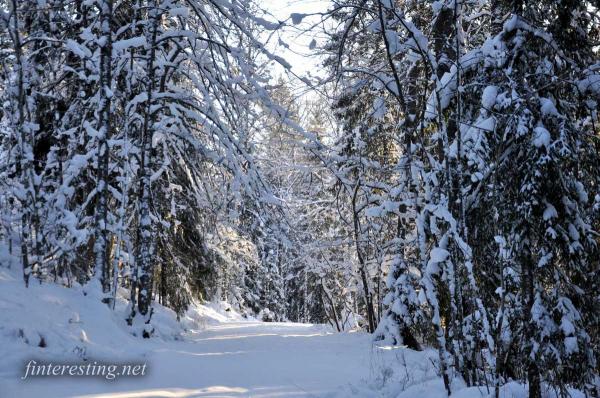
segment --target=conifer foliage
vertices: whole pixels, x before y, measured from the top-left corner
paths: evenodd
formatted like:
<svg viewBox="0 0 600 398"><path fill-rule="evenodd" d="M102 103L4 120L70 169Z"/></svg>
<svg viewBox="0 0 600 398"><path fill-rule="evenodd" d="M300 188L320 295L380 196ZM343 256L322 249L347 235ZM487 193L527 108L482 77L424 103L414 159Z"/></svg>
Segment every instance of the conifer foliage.
<svg viewBox="0 0 600 398"><path fill-rule="evenodd" d="M195 294L207 296L213 287L206 276L219 277L215 259L219 257L216 225L238 227L243 224L232 215L246 199L254 204L254 218L260 219L273 195L253 161L249 139L260 123L260 116L275 107L265 88L269 77L259 71L265 62L285 63L281 58L268 52L255 35L255 25L267 30L278 27L257 16L249 5L242 1L114 0L70 1L50 0L34 2L9 1L1 3L2 98L1 151L3 240L7 241L12 255L19 256L26 286L33 280L100 284L106 304L112 305L119 287L130 289L130 324L143 320L143 335L150 336L153 296L181 312ZM270 271L273 267L273 244L261 235L257 262Z"/></svg>
<svg viewBox="0 0 600 398"><path fill-rule="evenodd" d="M593 229L598 222L598 190L597 47L598 23L592 3L575 1L505 2L436 1L432 3L405 1L342 0L328 16L335 21L326 49L330 55L327 64L340 83L340 118L350 141L363 125L370 140L385 139L384 129L393 130L397 160L392 157L384 194L370 195L371 214L385 220L397 218L394 258L388 276L388 293L384 301L386 309L377 334L382 338L415 346L415 339L436 345L439 353L439 368L450 396L452 377L458 372L469 385L497 385L514 378L528 381L530 397L540 397L542 385L552 385L565 395L568 385L597 393L598 319L598 295L592 292L598 278L598 233ZM374 173L380 164L369 163Z"/></svg>
<svg viewBox="0 0 600 398"><path fill-rule="evenodd" d="M34 283L53 283L99 290L103 303L114 309L119 298L130 304L124 317L135 336L153 337L153 303L160 302L181 316L194 300L223 300L243 314L267 321L328 323L339 332L360 328L384 343L437 349L436 367L449 397L457 377L470 386L485 386L498 398L502 385L514 380L527 383L530 398L541 398L548 388L565 397L573 387L592 397L600 396L600 135L598 111L600 100L600 14L597 2L572 0L337 0L321 15L292 14L286 21L275 21L258 2L242 0L0 0L0 266L20 270L26 287ZM293 24L300 31L321 29L309 48L322 56L325 75L319 82L299 79L309 95L297 97L296 80L276 79L276 71L293 71L271 40ZM322 18L305 26L304 18Z"/></svg>

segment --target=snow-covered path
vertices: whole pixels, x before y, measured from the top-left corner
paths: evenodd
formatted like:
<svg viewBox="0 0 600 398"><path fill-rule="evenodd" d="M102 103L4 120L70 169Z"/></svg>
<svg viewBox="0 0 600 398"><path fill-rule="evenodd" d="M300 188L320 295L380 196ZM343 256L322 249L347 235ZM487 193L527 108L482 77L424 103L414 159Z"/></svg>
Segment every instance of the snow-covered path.
<svg viewBox="0 0 600 398"><path fill-rule="evenodd" d="M207 327L202 330L190 332L186 341L162 342L154 346L147 355L148 373L145 377L121 379L110 381L87 378L72 378L62 377L58 380L39 378L28 381L13 382L8 386L7 397L104 397L108 398L173 397L323 397L338 396L343 389L349 391L369 375L373 359L378 355L371 347L369 336L361 333L333 334L322 326L288 323L232 322Z"/></svg>
<svg viewBox="0 0 600 398"><path fill-rule="evenodd" d="M326 326L289 323L267 323L246 320L224 303L193 304L178 323L174 312L156 303L153 317L154 339L143 339L132 335L132 327L126 324L127 302L120 299L114 311L101 302L99 286L66 288L53 284L33 284L25 290L19 277L0 270L0 398L189 398L193 397L270 398L416 398L446 398L446 392L435 367L436 353L433 349L417 352L402 347L378 346L372 343L372 336L364 333L336 333ZM22 380L25 364L34 359L41 364L89 364L96 361L107 364L147 363L146 375L142 377L125 377L108 380L102 377L63 377L40 376ZM454 379L452 398L488 398L494 392L483 387L465 388L464 382ZM511 381L501 388L500 398L521 398L527 395L524 385ZM572 397L584 397L579 392Z"/></svg>
<svg viewBox="0 0 600 398"><path fill-rule="evenodd" d="M194 344L187 344L188 350L160 350L155 354L166 359L164 363L185 361L183 368L190 369L184 379L195 380L193 384L211 390L223 385L223 391L229 390L226 395L260 397L297 396L327 396L329 392L339 391L339 386L355 380L359 377L369 359L368 338L361 334L347 334L339 335L327 333L322 328L298 324L282 323L232 323L212 327L193 336ZM180 377L174 372L168 379L175 380ZM208 391L205 396L222 396Z"/></svg>

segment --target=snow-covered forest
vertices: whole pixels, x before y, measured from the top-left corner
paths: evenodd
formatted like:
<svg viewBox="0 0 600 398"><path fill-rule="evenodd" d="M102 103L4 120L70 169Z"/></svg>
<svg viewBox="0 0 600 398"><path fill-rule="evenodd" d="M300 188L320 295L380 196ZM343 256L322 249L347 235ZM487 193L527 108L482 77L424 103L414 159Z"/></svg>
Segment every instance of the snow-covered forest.
<svg viewBox="0 0 600 398"><path fill-rule="evenodd" d="M286 9L285 1L225 0L0 0L0 358L0 397L74 397L95 392L94 397L517 397L600 397L600 6L596 0L325 0L318 11L298 0ZM137 380L72 385L69 378L22 380L24 364L32 358L69 362L105 359L134 360L148 356L148 367L165 368ZM283 378L275 391L260 376L261 367ZM198 357L176 357L187 349ZM252 351L253 356L222 357Z"/></svg>

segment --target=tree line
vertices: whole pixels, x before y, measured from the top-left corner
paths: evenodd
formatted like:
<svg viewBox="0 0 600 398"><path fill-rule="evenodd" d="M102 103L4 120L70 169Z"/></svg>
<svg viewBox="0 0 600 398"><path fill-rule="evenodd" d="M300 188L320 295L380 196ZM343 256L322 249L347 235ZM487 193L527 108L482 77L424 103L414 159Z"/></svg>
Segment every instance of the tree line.
<svg viewBox="0 0 600 398"><path fill-rule="evenodd" d="M459 376L469 385L485 386L497 396L507 380L528 381L530 397L540 397L547 386L566 397L571 386L598 396L599 313L600 143L597 108L600 95L598 7L590 2L572 0L514 1L472 1L338 0L319 15L292 14L287 21L276 21L253 2L237 0L43 0L36 3L4 0L0 1L0 190L2 265L21 268L25 285L38 281L96 286L103 291L103 301L114 308L119 289L127 291L129 307L126 319L137 335L152 336L152 305L155 300L182 315L192 300L223 299L242 312L268 320L328 323L340 331L358 327L387 342L417 349L436 347L438 371L450 396L452 379ZM291 82L275 79L275 64L290 74L293 68L265 43L289 27L320 36L310 48L322 58L326 76L316 81L300 80L320 94L299 99Z"/></svg>

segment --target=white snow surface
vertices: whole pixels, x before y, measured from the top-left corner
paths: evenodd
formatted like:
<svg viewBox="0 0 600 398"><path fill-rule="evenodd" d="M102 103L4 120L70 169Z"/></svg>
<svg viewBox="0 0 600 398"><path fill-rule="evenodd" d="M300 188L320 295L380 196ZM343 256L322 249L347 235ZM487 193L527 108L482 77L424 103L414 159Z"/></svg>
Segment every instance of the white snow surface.
<svg viewBox="0 0 600 398"><path fill-rule="evenodd" d="M205 305L195 304L178 323L172 311L157 304L153 320L157 335L149 340L131 335L133 329L124 322L127 309L124 300L120 299L114 311L101 303L93 286L66 288L52 284L41 285L34 281L27 290L16 273L0 268L0 398L60 398L64 397L125 398L250 397L257 398L280 397L357 397L432 398L445 397L442 381L436 374L434 350L416 352L402 347L380 346L374 344L371 336L364 333L335 333L329 326L291 323L266 323L251 319L245 319L222 302ZM124 377L107 380L101 377L38 377L22 380L26 363L32 359L46 363L83 363L83 357L89 362L120 363L147 363L147 371L144 377ZM454 396L460 398L476 398L489 396L485 388L467 388L457 379L453 382ZM503 387L501 397L521 398L526 396L524 387L517 383L510 383ZM46 346L38 347L42 336Z"/></svg>

